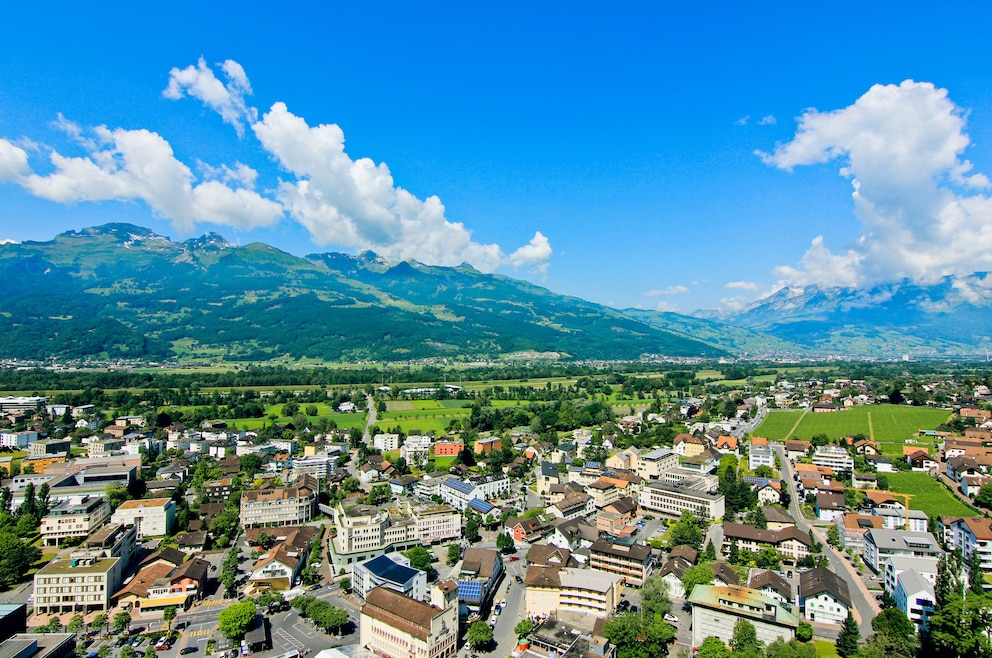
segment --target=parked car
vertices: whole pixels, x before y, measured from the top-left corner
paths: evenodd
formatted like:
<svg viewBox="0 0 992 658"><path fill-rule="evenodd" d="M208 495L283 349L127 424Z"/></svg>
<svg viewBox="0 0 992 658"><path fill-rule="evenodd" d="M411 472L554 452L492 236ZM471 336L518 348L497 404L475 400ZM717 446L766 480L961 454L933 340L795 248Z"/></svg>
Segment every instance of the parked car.
<svg viewBox="0 0 992 658"><path fill-rule="evenodd" d="M322 585L321 583L316 583L309 588L310 591L315 591L321 589Z"/></svg>
<svg viewBox="0 0 992 658"><path fill-rule="evenodd" d="M181 649L179 653L182 655L185 655L199 651L197 645L190 645L192 646L187 646Z"/></svg>
<svg viewBox="0 0 992 658"><path fill-rule="evenodd" d="M516 575L515 578L516 582L519 583L523 583L523 580L521 576L520 575Z"/></svg>
<svg viewBox="0 0 992 658"><path fill-rule="evenodd" d="M663 617L664 621L676 624L679 622L678 617L669 613L667 613L663 615Z"/></svg>
<svg viewBox="0 0 992 658"><path fill-rule="evenodd" d="M512 556L508 558L510 562L518 561L521 559L517 556Z"/></svg>

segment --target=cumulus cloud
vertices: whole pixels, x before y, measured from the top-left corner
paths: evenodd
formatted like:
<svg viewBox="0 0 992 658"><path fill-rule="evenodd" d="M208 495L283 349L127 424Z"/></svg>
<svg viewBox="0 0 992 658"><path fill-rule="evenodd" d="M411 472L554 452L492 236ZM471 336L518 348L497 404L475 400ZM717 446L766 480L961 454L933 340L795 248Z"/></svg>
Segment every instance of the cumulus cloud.
<svg viewBox="0 0 992 658"><path fill-rule="evenodd" d="M775 125L778 121L774 115L766 115L758 121L759 125Z"/></svg>
<svg viewBox="0 0 992 658"><path fill-rule="evenodd" d="M746 125L750 119L750 115L745 115L737 120L736 122L735 120L735 125L742 126Z"/></svg>
<svg viewBox="0 0 992 658"><path fill-rule="evenodd" d="M497 244L482 244L472 241L471 233L462 223L449 221L439 197L433 195L423 200L395 184L388 165L365 158L352 159L345 151L343 130L335 124L308 125L304 119L291 113L283 102L274 104L252 128L262 145L296 181L281 183L277 197L292 216L308 230L316 243L321 245L336 244L352 248L372 250L391 260L415 259L438 265L457 265L466 261L483 271L490 271L504 264L529 267L543 272L551 255L551 247L544 235L538 232L529 243L507 257Z"/></svg>
<svg viewBox="0 0 992 658"><path fill-rule="evenodd" d="M753 291L758 289L759 287L758 283L747 281L732 281L727 283L723 286L728 289L743 290Z"/></svg>
<svg viewBox="0 0 992 658"><path fill-rule="evenodd" d="M798 130L791 141L777 145L772 153L757 152L765 163L788 171L798 166L840 161L840 174L852 180L854 213L863 225L863 233L841 253L834 253L824 245L822 237L816 237L797 266L780 266L775 270L783 285L815 283L820 285L856 287L906 279L918 282L932 282L944 276L958 276L992 268L992 200L980 191L990 186L986 175L972 172L972 164L962 157L971 140L965 132L966 113L948 98L948 92L931 84L908 80L898 85L875 85L849 107L824 113L811 108L800 116Z"/></svg>
<svg viewBox="0 0 992 658"><path fill-rule="evenodd" d="M5 139L0 138L0 182L17 181L30 173L30 168L28 162L28 154L24 149Z"/></svg>
<svg viewBox="0 0 992 658"><path fill-rule="evenodd" d="M259 172L243 163L213 165L196 161L197 175L176 157L168 140L151 130L81 126L60 114L52 127L66 134L83 154L70 156L46 147L53 171L42 176L30 166L28 151L16 142L0 138L0 182L14 182L38 197L65 204L106 201L142 201L182 232L191 232L199 222L250 229L274 225L288 214L308 230L315 244L374 251L390 260L414 259L430 264L454 266L466 262L485 272L504 266L545 274L553 252L549 239L540 230L525 244L506 255L499 245L474 242L470 229L446 217L444 206L436 195L422 200L395 183L387 165L364 158L353 159L345 150L343 129L333 124L310 125L278 101L262 116L244 100L253 91L244 67L231 59L222 63L216 73L201 57L195 66L172 69L163 96L172 99L196 98L242 135L248 125L262 147L286 174L275 188L257 191ZM32 151L42 150L30 142Z"/></svg>
<svg viewBox="0 0 992 658"><path fill-rule="evenodd" d="M644 293L645 296L650 297L660 296L679 295L689 293L689 288L681 285L674 285L661 289L651 290Z"/></svg>
<svg viewBox="0 0 992 658"><path fill-rule="evenodd" d="M671 304L665 301L659 301L655 307L654 311L655 310L659 312L665 312L680 313L680 306Z"/></svg>
<svg viewBox="0 0 992 658"><path fill-rule="evenodd" d="M250 83L242 65L232 60L226 60L221 66L226 82L221 81L201 56L196 66L191 65L183 69L177 67L171 68L168 85L162 93L164 97L177 101L185 95L198 99L205 105L219 114L225 122L231 124L239 135L243 135L245 123L251 123L257 119L257 111L245 103L245 96L253 94Z"/></svg>
<svg viewBox="0 0 992 658"><path fill-rule="evenodd" d="M102 126L94 129L92 137L85 136L80 129L81 143L93 145L91 150L86 156L70 157L53 150L49 156L55 171L44 176L22 169L15 181L36 196L60 203L74 203L83 201L136 200L144 201L156 213L171 220L178 229L189 233L196 222L208 222L248 229L274 224L283 213L279 204L247 189L230 187L217 181L204 181L197 184L189 168L175 158L171 145L158 134L147 130L108 129Z"/></svg>

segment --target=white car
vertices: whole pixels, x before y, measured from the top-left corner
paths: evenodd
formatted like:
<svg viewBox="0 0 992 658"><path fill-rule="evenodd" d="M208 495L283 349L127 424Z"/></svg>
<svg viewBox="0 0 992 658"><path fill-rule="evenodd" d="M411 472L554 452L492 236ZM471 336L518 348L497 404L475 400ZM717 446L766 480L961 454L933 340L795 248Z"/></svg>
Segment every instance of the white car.
<svg viewBox="0 0 992 658"><path fill-rule="evenodd" d="M664 621L668 622L673 623L673 624L678 623L678 618L676 616L669 613L667 613L663 615L663 617Z"/></svg>

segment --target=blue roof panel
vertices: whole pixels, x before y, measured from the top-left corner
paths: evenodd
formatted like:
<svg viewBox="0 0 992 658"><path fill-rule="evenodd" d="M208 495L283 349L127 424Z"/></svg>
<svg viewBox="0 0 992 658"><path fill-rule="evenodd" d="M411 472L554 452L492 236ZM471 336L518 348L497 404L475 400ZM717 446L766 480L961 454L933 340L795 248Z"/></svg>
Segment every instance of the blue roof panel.
<svg viewBox="0 0 992 658"><path fill-rule="evenodd" d="M495 506L486 501L477 498L473 498L467 502L469 507L481 513L486 514L495 509Z"/></svg>

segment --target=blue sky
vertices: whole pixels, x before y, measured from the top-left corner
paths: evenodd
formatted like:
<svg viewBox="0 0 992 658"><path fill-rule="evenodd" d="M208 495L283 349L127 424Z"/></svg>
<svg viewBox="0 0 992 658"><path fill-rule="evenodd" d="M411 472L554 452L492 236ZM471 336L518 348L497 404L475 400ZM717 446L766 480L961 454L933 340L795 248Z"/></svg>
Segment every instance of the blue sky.
<svg viewBox="0 0 992 658"><path fill-rule="evenodd" d="M628 3L620 9L600 3L387 3L268 5L178 3L98 14L80 4L8 8L0 62L0 239L47 240L59 232L112 221L134 222L179 240L215 230L234 242L264 241L295 254L372 249L390 258L445 264L463 263L534 281L550 289L615 306L669 309L736 308L785 284L864 286L906 277L922 281L992 269L992 206L986 174L992 174L992 75L987 3L830 3L828 11L779 3L756 8L742 3Z"/></svg>

